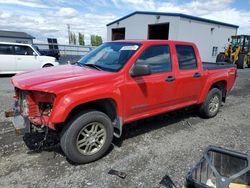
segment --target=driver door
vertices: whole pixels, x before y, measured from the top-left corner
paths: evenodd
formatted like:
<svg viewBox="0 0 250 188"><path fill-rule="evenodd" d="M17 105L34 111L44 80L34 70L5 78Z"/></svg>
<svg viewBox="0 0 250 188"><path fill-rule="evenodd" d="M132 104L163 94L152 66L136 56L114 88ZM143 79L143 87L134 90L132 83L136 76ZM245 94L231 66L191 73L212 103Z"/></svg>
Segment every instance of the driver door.
<svg viewBox="0 0 250 188"><path fill-rule="evenodd" d="M126 108L125 115L127 120L132 119L136 119L136 117L141 117L146 116L150 113L153 113L164 108L168 107L174 103L173 99L175 95L175 75L172 69L172 64L170 54L170 50L169 46L164 44L165 45L152 45L145 49L136 61L135 64L148 64L151 69L151 74L143 76L137 76L133 77L129 76L126 85L126 90L124 98Z"/></svg>

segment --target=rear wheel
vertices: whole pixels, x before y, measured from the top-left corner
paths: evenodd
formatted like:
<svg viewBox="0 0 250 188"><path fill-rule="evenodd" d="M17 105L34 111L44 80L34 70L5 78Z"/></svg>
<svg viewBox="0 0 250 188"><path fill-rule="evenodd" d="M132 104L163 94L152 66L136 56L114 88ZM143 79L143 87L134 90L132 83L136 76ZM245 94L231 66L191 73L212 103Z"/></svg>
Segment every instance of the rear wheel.
<svg viewBox="0 0 250 188"><path fill-rule="evenodd" d="M225 60L225 54L223 53L219 53L216 58L216 62L224 62Z"/></svg>
<svg viewBox="0 0 250 188"><path fill-rule="evenodd" d="M86 163L94 161L102 157L106 153L110 146L113 138L113 128L112 123L109 117L105 114L101 112L97 111L87 111L79 114L74 117L66 124L64 129L62 132L60 141L61 147L68 159L76 163Z"/></svg>
<svg viewBox="0 0 250 188"><path fill-rule="evenodd" d="M237 67L240 69L244 69L247 65L247 55L245 54L239 54L238 60L237 63Z"/></svg>
<svg viewBox="0 0 250 188"><path fill-rule="evenodd" d="M217 115L218 112L220 108L222 100L222 91L220 89L216 88L212 88L209 92L206 99L203 104L202 103L199 107L199 113L201 117L206 118L211 118Z"/></svg>

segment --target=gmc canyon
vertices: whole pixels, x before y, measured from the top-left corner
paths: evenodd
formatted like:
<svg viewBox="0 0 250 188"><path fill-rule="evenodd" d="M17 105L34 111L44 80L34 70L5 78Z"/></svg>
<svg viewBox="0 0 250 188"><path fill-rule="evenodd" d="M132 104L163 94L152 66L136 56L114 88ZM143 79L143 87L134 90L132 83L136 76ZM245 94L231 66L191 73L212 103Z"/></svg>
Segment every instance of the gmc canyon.
<svg viewBox="0 0 250 188"><path fill-rule="evenodd" d="M160 40L133 40L127 41L106 42L85 56L73 65L66 65L18 74L11 79L15 89L14 126L18 129L23 128L26 132L33 133L39 129L46 130L54 130L60 137L61 147L67 158L76 163L87 163L101 158L108 150L112 142L113 136L120 138L122 133L123 125L133 121L182 108L196 104L200 117L209 118L216 116L220 108L222 102L225 102L227 94L233 87L237 74L236 65L224 63L202 63L196 44L187 42Z"/></svg>

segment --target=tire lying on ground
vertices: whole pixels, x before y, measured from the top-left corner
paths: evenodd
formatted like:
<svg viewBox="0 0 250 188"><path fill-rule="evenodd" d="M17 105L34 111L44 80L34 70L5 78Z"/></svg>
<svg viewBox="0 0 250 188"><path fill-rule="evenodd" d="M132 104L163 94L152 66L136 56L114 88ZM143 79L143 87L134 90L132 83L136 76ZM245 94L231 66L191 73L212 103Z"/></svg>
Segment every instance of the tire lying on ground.
<svg viewBox="0 0 250 188"><path fill-rule="evenodd" d="M113 126L111 121L109 117L105 114L99 111L89 110L90 111L85 111L78 114L69 120L66 124L62 131L60 141L61 147L67 158L71 161L79 164L88 163L96 160L102 157L108 150L110 148L113 137Z"/></svg>
<svg viewBox="0 0 250 188"><path fill-rule="evenodd" d="M247 55L245 54L240 54L238 58L237 64L237 68L242 69L244 69L247 61Z"/></svg>
<svg viewBox="0 0 250 188"><path fill-rule="evenodd" d="M203 104L200 105L198 111L200 116L204 118L211 118L217 115L218 112L220 108L222 100L222 91L220 89L216 88L212 88L208 93L208 94Z"/></svg>

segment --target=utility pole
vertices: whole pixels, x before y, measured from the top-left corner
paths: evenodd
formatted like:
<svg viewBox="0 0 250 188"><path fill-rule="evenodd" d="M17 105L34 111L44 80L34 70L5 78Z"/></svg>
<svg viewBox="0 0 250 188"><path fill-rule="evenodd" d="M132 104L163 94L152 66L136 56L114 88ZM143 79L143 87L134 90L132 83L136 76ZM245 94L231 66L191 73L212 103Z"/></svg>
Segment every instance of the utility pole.
<svg viewBox="0 0 250 188"><path fill-rule="evenodd" d="M70 24L67 24L68 34L69 46L71 44L70 35Z"/></svg>

